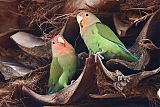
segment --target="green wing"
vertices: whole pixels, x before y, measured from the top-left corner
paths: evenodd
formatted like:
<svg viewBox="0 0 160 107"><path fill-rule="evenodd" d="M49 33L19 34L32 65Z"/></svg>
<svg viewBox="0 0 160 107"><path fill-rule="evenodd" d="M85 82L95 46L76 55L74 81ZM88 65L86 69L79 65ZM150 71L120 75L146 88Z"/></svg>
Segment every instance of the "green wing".
<svg viewBox="0 0 160 107"><path fill-rule="evenodd" d="M58 83L58 81L62 73L63 72L61 67L60 66L59 61L58 63L58 58L53 58L52 61L50 69L50 74L48 84L49 86L53 86Z"/></svg>
<svg viewBox="0 0 160 107"><path fill-rule="evenodd" d="M99 34L100 35L104 38L113 42L124 47L126 47L124 45L115 34L109 27L104 24L100 23L102 22L98 22L95 24Z"/></svg>

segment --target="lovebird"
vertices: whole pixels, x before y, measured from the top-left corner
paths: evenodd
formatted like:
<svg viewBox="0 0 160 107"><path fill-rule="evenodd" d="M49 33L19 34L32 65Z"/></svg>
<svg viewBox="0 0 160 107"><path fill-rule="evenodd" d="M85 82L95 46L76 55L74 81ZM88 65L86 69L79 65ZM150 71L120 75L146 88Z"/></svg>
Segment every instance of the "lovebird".
<svg viewBox="0 0 160 107"><path fill-rule="evenodd" d="M77 63L77 59L74 48L73 48L71 44L70 44L59 34L53 38L52 41L52 60L50 68L50 72L49 79L48 83L49 87L48 93L50 94L58 91L67 86L67 83L71 80L73 76L76 71Z"/></svg>
<svg viewBox="0 0 160 107"><path fill-rule="evenodd" d="M94 54L101 53L105 59L119 59L129 61L134 61L132 62L138 61L139 58L135 56L130 52L127 49L124 45L110 28L106 25L102 23L101 22L95 15L90 12L82 11L79 13L78 13L76 18L80 28L80 32L81 36L85 43L88 49L89 53L90 54Z"/></svg>

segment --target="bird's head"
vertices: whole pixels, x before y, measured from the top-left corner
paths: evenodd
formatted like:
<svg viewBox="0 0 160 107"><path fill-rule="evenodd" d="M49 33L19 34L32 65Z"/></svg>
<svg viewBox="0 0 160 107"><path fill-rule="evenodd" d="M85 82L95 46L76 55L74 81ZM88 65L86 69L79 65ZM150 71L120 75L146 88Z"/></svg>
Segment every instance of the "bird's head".
<svg viewBox="0 0 160 107"><path fill-rule="evenodd" d="M66 42L66 41L62 36L58 34L58 35L55 36L52 41L52 44L55 44L61 46L65 46Z"/></svg>
<svg viewBox="0 0 160 107"><path fill-rule="evenodd" d="M64 39L62 35L59 34L55 36L52 40L52 50L53 56L56 56L63 55L69 52L74 52L74 49L71 44L70 44Z"/></svg>
<svg viewBox="0 0 160 107"><path fill-rule="evenodd" d="M80 27L80 29L81 31L87 27L97 22L100 22L100 20L93 14L91 12L81 11L77 16L77 21Z"/></svg>

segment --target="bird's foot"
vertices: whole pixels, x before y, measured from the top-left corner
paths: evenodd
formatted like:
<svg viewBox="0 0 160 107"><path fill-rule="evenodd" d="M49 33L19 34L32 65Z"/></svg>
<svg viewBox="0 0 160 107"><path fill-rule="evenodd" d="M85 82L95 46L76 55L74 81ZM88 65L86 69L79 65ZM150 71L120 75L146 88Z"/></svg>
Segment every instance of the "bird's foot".
<svg viewBox="0 0 160 107"><path fill-rule="evenodd" d="M65 88L70 86L71 85L76 81L74 80L73 79L69 85L65 84L64 86Z"/></svg>
<svg viewBox="0 0 160 107"><path fill-rule="evenodd" d="M76 80L72 80L70 85L72 85L75 81Z"/></svg>
<svg viewBox="0 0 160 107"><path fill-rule="evenodd" d="M102 59L104 59L104 58L101 54L105 53L103 52L97 52L95 55L94 53L95 57L95 63L97 63L98 57Z"/></svg>

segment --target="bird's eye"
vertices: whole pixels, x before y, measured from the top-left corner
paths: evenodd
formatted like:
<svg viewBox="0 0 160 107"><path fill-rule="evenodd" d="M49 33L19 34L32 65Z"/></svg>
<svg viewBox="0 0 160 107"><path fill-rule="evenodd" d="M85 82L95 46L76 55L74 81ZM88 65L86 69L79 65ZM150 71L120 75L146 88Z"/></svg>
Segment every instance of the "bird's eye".
<svg viewBox="0 0 160 107"><path fill-rule="evenodd" d="M55 44L53 41L52 44Z"/></svg>
<svg viewBox="0 0 160 107"><path fill-rule="evenodd" d="M89 16L87 13L86 16Z"/></svg>

